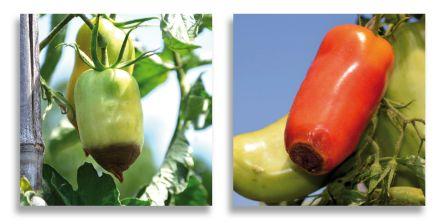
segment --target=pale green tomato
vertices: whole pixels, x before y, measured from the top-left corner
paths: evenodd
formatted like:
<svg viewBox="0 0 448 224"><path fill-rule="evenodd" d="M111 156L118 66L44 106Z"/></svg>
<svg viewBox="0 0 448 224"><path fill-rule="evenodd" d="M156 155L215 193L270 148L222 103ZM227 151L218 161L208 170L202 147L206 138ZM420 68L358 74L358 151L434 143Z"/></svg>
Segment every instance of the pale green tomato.
<svg viewBox="0 0 448 224"><path fill-rule="evenodd" d="M233 138L233 187L236 192L248 198L259 201L270 203L275 203L302 198L322 187L327 177L325 176L313 176L293 163L290 159L285 149L284 142L284 133L287 117L286 116L262 129L252 132L238 135Z"/></svg>
<svg viewBox="0 0 448 224"><path fill-rule="evenodd" d="M122 172L130 166L140 154L143 143L143 116L139 89L136 80L125 71L118 69L108 69L101 72L93 70L88 70L80 75L74 91L77 119L77 124L82 145L85 151L93 156L93 157L102 167L116 175L118 179L122 180Z"/></svg>

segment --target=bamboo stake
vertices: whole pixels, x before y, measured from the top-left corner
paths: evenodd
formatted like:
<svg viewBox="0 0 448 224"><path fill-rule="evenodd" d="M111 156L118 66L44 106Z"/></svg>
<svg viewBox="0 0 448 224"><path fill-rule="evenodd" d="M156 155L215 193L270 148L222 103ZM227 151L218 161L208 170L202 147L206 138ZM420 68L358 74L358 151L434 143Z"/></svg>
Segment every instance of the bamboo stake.
<svg viewBox="0 0 448 224"><path fill-rule="evenodd" d="M28 178L34 190L41 190L44 146L41 133L40 91L39 54L37 15L29 14L22 14L20 17L20 176L24 176Z"/></svg>

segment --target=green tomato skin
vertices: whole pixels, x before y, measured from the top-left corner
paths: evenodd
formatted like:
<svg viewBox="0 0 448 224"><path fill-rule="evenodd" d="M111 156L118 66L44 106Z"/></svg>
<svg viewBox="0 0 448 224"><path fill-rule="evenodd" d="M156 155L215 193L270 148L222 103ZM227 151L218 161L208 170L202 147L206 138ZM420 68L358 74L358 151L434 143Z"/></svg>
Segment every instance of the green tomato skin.
<svg viewBox="0 0 448 224"><path fill-rule="evenodd" d="M125 31L118 28L110 21L100 17L99 24L99 33L107 43L107 52L109 64L113 64L118 57L121 47L126 35ZM79 56L75 56L75 64L69 81L67 85L66 96L68 101L72 107L75 107L74 98L74 88L79 77L82 73L91 68L81 60ZM91 58L91 40L92 30L84 23L79 30L76 38L76 42L81 50ZM126 44L126 48L124 52L122 61L129 61L135 59L135 52L133 42L131 38L129 38ZM67 116L71 123L76 127L76 116L69 109ZM123 69L132 75L134 65L131 65ZM102 51L98 48L96 53L100 56ZM95 25L95 18L90 21Z"/></svg>
<svg viewBox="0 0 448 224"><path fill-rule="evenodd" d="M425 30L425 26L423 22L405 24L396 31L391 39L395 54L395 60L394 69L389 81L388 87L385 95L388 99L405 104L413 101L409 106L399 110L408 118L420 118L425 119L425 39L424 34ZM382 156L392 156L394 153L395 144L400 135L399 131L390 121L386 113L379 113L378 125L375 137L382 151ZM420 141L416 132L411 125L408 125L400 152L400 156L417 155ZM416 176L410 170L400 165L394 185L399 186L412 186L419 187ZM418 123L418 129L424 136L425 132L425 126ZM420 156L425 157L425 147L423 146Z"/></svg>
<svg viewBox="0 0 448 224"><path fill-rule="evenodd" d="M121 181L123 180L122 173L125 170L134 162L140 153L143 143L143 114L140 99L140 93L136 80L125 71L118 69L108 69L100 72L93 70L88 70L80 75L74 90L77 119L77 124L82 145L85 151L89 154L104 168L115 175Z"/></svg>
<svg viewBox="0 0 448 224"><path fill-rule="evenodd" d="M291 161L285 149L284 142L284 131L286 124L287 116L286 116L260 130L248 133L238 135L233 138L233 187L236 192L246 197L251 199L268 203L277 203L302 198L324 186L327 176L313 176L297 166Z"/></svg>
<svg viewBox="0 0 448 224"><path fill-rule="evenodd" d="M389 192L390 194L390 200L388 204L388 205L397 206L418 206L425 205L425 197L423 191L419 188L410 187L406 186L402 186L400 187L391 187ZM379 198L381 190L377 190L373 192L372 198Z"/></svg>

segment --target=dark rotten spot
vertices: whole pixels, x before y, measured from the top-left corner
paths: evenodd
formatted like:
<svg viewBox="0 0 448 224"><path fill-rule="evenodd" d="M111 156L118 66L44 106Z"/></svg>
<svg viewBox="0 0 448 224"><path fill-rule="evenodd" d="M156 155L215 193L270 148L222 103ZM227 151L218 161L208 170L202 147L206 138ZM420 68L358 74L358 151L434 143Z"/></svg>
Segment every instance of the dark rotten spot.
<svg viewBox="0 0 448 224"><path fill-rule="evenodd" d="M106 147L98 148L93 148L85 149L85 151L89 153L95 160L99 164L106 170L110 172L121 182L123 182L123 172L128 169L131 164L136 160L140 153L140 145L135 144L131 144L125 143L127 144L114 144Z"/></svg>

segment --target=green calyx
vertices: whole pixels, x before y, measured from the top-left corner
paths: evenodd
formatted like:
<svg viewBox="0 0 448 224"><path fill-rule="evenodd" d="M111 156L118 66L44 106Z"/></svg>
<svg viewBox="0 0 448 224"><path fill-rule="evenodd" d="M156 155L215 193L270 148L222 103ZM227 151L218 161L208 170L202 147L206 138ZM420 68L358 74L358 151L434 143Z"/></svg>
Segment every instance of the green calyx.
<svg viewBox="0 0 448 224"><path fill-rule="evenodd" d="M120 48L118 55L113 52L114 55L117 55L114 62L110 63L109 53L107 52L109 48L108 45L111 44L116 44L114 43L109 43L106 41L114 38L103 37L102 35L115 35L112 33L100 34L99 30L100 30L102 25L106 25L115 26L106 18L101 18L101 15L97 15L95 19L95 23L92 28L92 34L90 46L90 54L93 58L89 58L89 56L79 48L77 44L61 44L64 46L68 46L74 48L81 60L88 66L93 69L97 71L102 71L106 69L116 68L121 69L134 65L137 62L148 56L152 55L155 51L148 51L135 58L134 57L133 49L126 49L130 47L133 47L132 42L129 45L129 39L130 33L146 20L139 21L137 24L135 24L127 31ZM124 58L132 58L129 60L123 61ZM126 56L130 54L131 51L132 57Z"/></svg>

